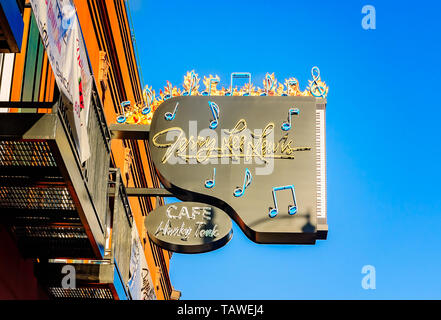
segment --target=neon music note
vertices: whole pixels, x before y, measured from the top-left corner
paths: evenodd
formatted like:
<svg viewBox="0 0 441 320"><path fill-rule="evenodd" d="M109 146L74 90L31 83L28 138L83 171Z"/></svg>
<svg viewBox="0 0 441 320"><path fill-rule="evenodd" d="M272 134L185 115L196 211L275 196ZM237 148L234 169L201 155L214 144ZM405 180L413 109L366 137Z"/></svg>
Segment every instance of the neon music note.
<svg viewBox="0 0 441 320"><path fill-rule="evenodd" d="M131 103L130 101L124 101L122 102L121 103L122 112L116 119L118 123L125 123L127 119L126 113L128 113Z"/></svg>
<svg viewBox="0 0 441 320"><path fill-rule="evenodd" d="M287 185L289 186L273 187L273 191L272 191L275 208L270 208L269 213L270 218L274 218L278 213L278 206L277 202L276 193L278 191L284 190L291 189L293 198L293 205L289 205L288 207L288 211L289 215L294 215L297 211L297 205L295 191L294 185Z"/></svg>
<svg viewBox="0 0 441 320"><path fill-rule="evenodd" d="M219 108L217 104L211 101L208 101L210 109L212 113L214 120L211 120L209 126L210 129L216 129L218 125L218 121L220 116L220 112Z"/></svg>
<svg viewBox="0 0 441 320"><path fill-rule="evenodd" d="M191 96L192 91L194 86L195 86L196 82L196 76L193 70L191 73L191 80L189 90L188 92L186 91L181 95L186 96Z"/></svg>
<svg viewBox="0 0 441 320"><path fill-rule="evenodd" d="M164 116L165 118L165 120L170 121L174 120L175 118L179 103L180 102L177 102L175 107L173 113L169 112L166 112Z"/></svg>
<svg viewBox="0 0 441 320"><path fill-rule="evenodd" d="M265 77L267 85L266 88L266 92L268 96L270 90L272 90L274 86L274 82L270 74L267 73Z"/></svg>
<svg viewBox="0 0 441 320"><path fill-rule="evenodd" d="M270 74L268 72L265 76L265 81L264 85L265 87L265 92L259 95L262 96L268 96L269 92L270 91L272 90L274 86L274 82Z"/></svg>
<svg viewBox="0 0 441 320"><path fill-rule="evenodd" d="M295 80L288 80L287 83L287 93L283 93L282 96L289 96L290 92L291 86L297 85L297 80L293 79Z"/></svg>
<svg viewBox="0 0 441 320"><path fill-rule="evenodd" d="M248 79L249 87L249 91L251 87L251 73L247 72L234 72L231 74L230 89L225 95L228 96L232 96L233 94L233 83L235 79ZM244 96L249 96L251 92L247 92L242 95Z"/></svg>
<svg viewBox="0 0 441 320"><path fill-rule="evenodd" d="M244 193L246 188L250 185L252 181L252 177L251 173L247 167L245 170L244 182L242 188L238 187L237 186L233 193L235 197L241 197Z"/></svg>
<svg viewBox="0 0 441 320"><path fill-rule="evenodd" d="M208 93L207 91L202 92L202 95L205 96L211 96L212 85L215 84L219 84L219 78L211 78L209 81L209 89Z"/></svg>
<svg viewBox="0 0 441 320"><path fill-rule="evenodd" d="M143 111L141 111L143 115L146 115L150 113L151 111L151 110L150 106L146 106L141 110Z"/></svg>
<svg viewBox="0 0 441 320"><path fill-rule="evenodd" d="M318 81L320 81L320 71L318 67L316 66L314 66L311 71L311 74L313 78L310 90L311 94L315 97L319 97L324 98L326 91L326 90L323 86L318 84ZM318 91L318 95L317 93Z"/></svg>
<svg viewBox="0 0 441 320"><path fill-rule="evenodd" d="M283 131L287 131L291 129L292 125L292 115L299 115L299 109L297 108L290 108L288 114L288 121L286 121L282 124L281 128Z"/></svg>
<svg viewBox="0 0 441 320"><path fill-rule="evenodd" d="M172 98L173 94L173 88L172 84L168 81L167 82L168 94L164 96L163 100L165 101L171 98Z"/></svg>
<svg viewBox="0 0 441 320"><path fill-rule="evenodd" d="M209 179L205 180L205 187L210 189L214 187L215 186L215 182L216 168L213 168L213 174L212 179Z"/></svg>
<svg viewBox="0 0 441 320"><path fill-rule="evenodd" d="M144 99L147 100L146 106L144 102L144 107L141 112L142 112L143 115L146 115L150 113L151 111L151 104L154 99L154 95L147 85L146 85L143 91Z"/></svg>

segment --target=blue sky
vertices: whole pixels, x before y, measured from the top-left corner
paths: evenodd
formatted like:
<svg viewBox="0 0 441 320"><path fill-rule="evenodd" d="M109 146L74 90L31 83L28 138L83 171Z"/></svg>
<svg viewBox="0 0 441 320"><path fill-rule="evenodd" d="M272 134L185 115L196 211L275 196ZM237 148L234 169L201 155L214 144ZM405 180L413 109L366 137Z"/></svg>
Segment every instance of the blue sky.
<svg viewBox="0 0 441 320"><path fill-rule="evenodd" d="M224 247L214 252L197 255L173 254L170 275L175 288L182 291L183 299L441 299L441 248L440 145L440 129L441 103L439 98L441 69L440 23L441 5L438 1L263 1L231 0L217 1L158 1L130 0L144 81L158 91L168 80L177 85L182 85L184 73L193 69L200 75L218 74L226 87L230 73L237 71L252 72L254 84L261 86L265 72L275 72L277 78L282 80L290 76L296 77L304 89L310 76L311 68L316 65L320 68L322 78L330 87L327 110L328 239L311 246L258 245L248 240L235 224L233 240ZM363 30L361 8L368 3L376 7L376 30ZM363 265L373 265L376 269L376 290L364 290L361 285Z"/></svg>

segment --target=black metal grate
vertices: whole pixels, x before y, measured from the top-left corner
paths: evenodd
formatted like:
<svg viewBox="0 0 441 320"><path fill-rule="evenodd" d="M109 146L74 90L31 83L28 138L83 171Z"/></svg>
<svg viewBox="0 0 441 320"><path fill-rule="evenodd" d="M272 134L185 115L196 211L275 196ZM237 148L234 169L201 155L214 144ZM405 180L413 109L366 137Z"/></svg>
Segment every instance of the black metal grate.
<svg viewBox="0 0 441 320"><path fill-rule="evenodd" d="M21 166L34 167L56 167L56 162L53 156L52 152L48 143L44 141L0 141L0 166L16 166L23 167Z"/></svg>
<svg viewBox="0 0 441 320"><path fill-rule="evenodd" d="M16 225L41 225L54 223L71 224L81 224L81 221L76 211L69 211L47 210L16 210L6 209L8 210L3 210L0 216L1 217L8 221L12 221Z"/></svg>
<svg viewBox="0 0 441 320"><path fill-rule="evenodd" d="M66 187L51 187L47 186L46 188L27 186L16 186L0 185L0 208L28 209L33 210L40 210L44 209L55 210L75 210L75 206L68 190Z"/></svg>
<svg viewBox="0 0 441 320"><path fill-rule="evenodd" d="M1 217L3 217L7 220L11 221L16 225L41 225L53 223L81 224L80 218L76 212L62 211L52 210L52 212L48 211L31 211L7 210L6 212L2 212Z"/></svg>
<svg viewBox="0 0 441 320"><path fill-rule="evenodd" d="M49 287L48 290L51 298L56 299L89 299L110 300L114 300L112 292L109 288L91 288L87 287L83 288L68 289L64 289L59 287Z"/></svg>
<svg viewBox="0 0 441 320"><path fill-rule="evenodd" d="M107 187L110 145L110 134L100 105L93 104L100 100L92 100L89 117L88 133L92 156L84 166L78 159L78 151L72 129L72 104L61 94L52 104L52 115L29 117L24 114L0 114L3 119L12 123L7 126L0 126L0 223L7 225L11 230L24 257L49 259L54 258L83 259L102 258L101 250L105 240L103 230L107 230L106 223L109 221Z"/></svg>
<svg viewBox="0 0 441 320"><path fill-rule="evenodd" d="M12 231L14 232L19 247L24 257L31 258L42 257L53 258L60 257L83 258L92 258L95 256L85 230L81 225L75 226L45 225L40 226L30 225L12 225Z"/></svg>
<svg viewBox="0 0 441 320"><path fill-rule="evenodd" d="M87 239L87 236L82 226L14 226L13 228L15 229L16 235L20 237L23 236L27 238L42 239L46 238L63 240L68 240Z"/></svg>

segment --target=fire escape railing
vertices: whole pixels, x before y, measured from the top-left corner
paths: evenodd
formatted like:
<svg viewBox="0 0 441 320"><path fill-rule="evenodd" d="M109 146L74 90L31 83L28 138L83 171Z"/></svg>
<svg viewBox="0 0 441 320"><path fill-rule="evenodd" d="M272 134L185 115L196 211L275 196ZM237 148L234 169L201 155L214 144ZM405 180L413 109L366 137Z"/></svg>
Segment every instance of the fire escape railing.
<svg viewBox="0 0 441 320"><path fill-rule="evenodd" d="M53 103L23 102L1 102L0 107L29 109L35 113L0 113L0 223L7 224L16 240L23 257L36 259L36 273L43 284L45 282L49 293L53 298L128 298L127 286L131 248L132 215L125 189L120 178L119 170L110 168L110 145L111 137L97 93L94 88L91 100L87 130L91 152L90 158L84 163L80 162L71 121L69 102L60 93ZM101 280L80 281L78 290L64 290L61 286L61 282L56 285L51 281L59 277L53 271L72 261L78 267L79 279L89 279L85 271L103 276ZM109 194L108 189L118 187L118 193ZM113 270L114 276L108 277L109 270ZM36 113L42 109L46 109L44 113Z"/></svg>

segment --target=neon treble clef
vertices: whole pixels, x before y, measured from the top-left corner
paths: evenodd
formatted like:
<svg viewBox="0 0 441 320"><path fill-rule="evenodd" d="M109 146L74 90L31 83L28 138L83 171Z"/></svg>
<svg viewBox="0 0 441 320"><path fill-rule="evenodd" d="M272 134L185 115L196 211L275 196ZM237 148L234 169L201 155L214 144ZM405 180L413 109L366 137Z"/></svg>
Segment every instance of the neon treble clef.
<svg viewBox="0 0 441 320"><path fill-rule="evenodd" d="M320 71L318 67L316 66L314 66L311 71L311 74L313 78L310 91L313 96L319 98L324 98L325 96L326 90L323 86L318 84L318 81L320 81ZM318 91L318 95L317 93Z"/></svg>

